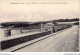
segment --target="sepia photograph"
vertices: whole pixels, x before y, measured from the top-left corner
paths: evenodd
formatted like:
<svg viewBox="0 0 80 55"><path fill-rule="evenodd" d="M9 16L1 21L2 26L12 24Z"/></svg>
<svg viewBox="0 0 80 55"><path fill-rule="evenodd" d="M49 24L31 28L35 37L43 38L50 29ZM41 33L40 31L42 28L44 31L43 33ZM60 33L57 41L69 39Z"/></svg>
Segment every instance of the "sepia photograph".
<svg viewBox="0 0 80 55"><path fill-rule="evenodd" d="M79 13L80 15L79 10L79 0L0 0L0 52L79 52L80 50L79 43L80 45L79 27L79 20L80 18ZM68 54L64 54L62 55L66 55ZM72 55L74 55L73 53Z"/></svg>

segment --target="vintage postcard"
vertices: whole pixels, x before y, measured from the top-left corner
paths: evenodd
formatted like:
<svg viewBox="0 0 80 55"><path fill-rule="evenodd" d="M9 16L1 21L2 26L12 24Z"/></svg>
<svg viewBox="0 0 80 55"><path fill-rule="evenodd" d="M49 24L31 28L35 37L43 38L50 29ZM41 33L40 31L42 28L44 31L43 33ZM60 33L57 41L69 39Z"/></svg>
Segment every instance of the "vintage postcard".
<svg viewBox="0 0 80 55"><path fill-rule="evenodd" d="M80 48L79 47L80 41L79 43L80 38L79 33L79 17L80 19L79 12L79 0L0 0L0 46L1 50L0 51L3 52L79 52Z"/></svg>

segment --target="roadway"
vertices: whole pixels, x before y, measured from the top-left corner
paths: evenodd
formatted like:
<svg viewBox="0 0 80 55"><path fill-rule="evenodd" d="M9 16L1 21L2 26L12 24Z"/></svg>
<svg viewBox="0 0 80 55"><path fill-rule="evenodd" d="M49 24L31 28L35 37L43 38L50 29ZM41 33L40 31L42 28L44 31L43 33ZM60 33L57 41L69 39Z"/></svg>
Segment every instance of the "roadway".
<svg viewBox="0 0 80 55"><path fill-rule="evenodd" d="M72 26L72 27L58 33L54 35L54 34L49 37L37 42L35 42L35 43L28 46L26 46L23 48L17 50L14 52L77 52L78 50L78 38L79 40L78 31L78 26ZM25 45L26 45L26 44L25 43Z"/></svg>
<svg viewBox="0 0 80 55"><path fill-rule="evenodd" d="M55 35L53 35L50 37L40 41L29 46L27 46L21 49L17 50L17 52L76 52L78 47L78 26L74 26L70 28L65 30L66 31L63 31Z"/></svg>

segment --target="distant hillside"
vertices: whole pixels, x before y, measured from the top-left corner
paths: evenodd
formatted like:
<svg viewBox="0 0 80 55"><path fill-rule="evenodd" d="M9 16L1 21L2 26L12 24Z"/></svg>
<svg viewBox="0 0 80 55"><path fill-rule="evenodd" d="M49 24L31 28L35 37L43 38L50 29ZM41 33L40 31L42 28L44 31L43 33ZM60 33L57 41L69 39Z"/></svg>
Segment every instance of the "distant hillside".
<svg viewBox="0 0 80 55"><path fill-rule="evenodd" d="M2 25L0 26L7 27L14 27L12 28L19 27L33 27L39 25L39 23L26 22L5 22L0 24Z"/></svg>
<svg viewBox="0 0 80 55"><path fill-rule="evenodd" d="M36 22L5 22L0 24L1 26L6 27L10 27L10 26L14 28L17 27L36 27L34 26L40 27L40 23L43 22L43 23L50 22L54 22L55 25L55 22L68 22L79 21L79 18L75 18L73 19L62 19L50 21L46 21Z"/></svg>
<svg viewBox="0 0 80 55"><path fill-rule="evenodd" d="M56 22L68 22L79 21L79 18L75 18L73 19L65 19L53 20Z"/></svg>

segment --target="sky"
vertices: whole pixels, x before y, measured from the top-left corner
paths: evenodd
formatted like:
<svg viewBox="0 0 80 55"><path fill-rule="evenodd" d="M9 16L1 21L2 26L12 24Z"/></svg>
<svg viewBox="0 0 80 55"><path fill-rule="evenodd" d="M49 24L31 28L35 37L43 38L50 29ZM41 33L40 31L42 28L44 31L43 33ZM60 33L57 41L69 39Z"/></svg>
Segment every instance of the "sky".
<svg viewBox="0 0 80 55"><path fill-rule="evenodd" d="M1 11L0 16L0 22L5 22L20 21L26 21L31 22L42 21L46 21L60 19L64 19L69 18L67 19L78 18L79 16L79 0L0 0L0 13Z"/></svg>

